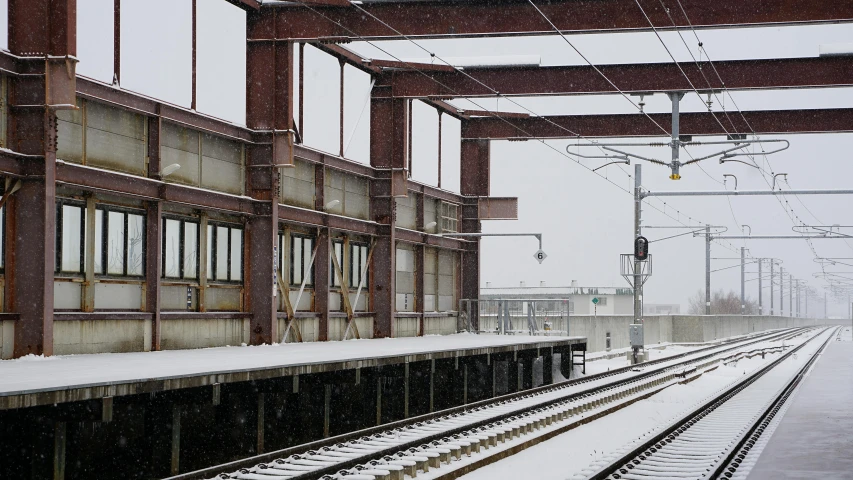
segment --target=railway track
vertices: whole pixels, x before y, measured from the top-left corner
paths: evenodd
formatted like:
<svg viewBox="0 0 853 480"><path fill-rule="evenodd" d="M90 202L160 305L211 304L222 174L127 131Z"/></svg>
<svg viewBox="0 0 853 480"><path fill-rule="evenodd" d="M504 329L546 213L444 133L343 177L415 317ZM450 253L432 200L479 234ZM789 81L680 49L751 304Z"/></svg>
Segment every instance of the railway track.
<svg viewBox="0 0 853 480"><path fill-rule="evenodd" d="M732 385L685 416L649 437L606 459L575 477L577 479L604 480L712 479L727 479L735 477L739 468L755 445L760 442L765 431L808 370L833 338L834 332L826 328L822 333L792 349L774 361ZM800 362L795 368L777 368L782 363L801 354L807 355L808 360Z"/></svg>
<svg viewBox="0 0 853 480"><path fill-rule="evenodd" d="M476 455L486 464L652 395L676 383L685 381L711 365L782 348L771 343L799 336L811 329L789 329L736 340L678 355L645 363L639 368L628 367L533 389L365 430L174 477L174 480L204 479L208 478L253 480L304 479L396 480L416 476L477 454L482 450L495 449L495 455ZM464 469L452 469L458 474L475 469L476 461ZM511 443L514 448L493 448ZM456 478L452 474L443 478Z"/></svg>

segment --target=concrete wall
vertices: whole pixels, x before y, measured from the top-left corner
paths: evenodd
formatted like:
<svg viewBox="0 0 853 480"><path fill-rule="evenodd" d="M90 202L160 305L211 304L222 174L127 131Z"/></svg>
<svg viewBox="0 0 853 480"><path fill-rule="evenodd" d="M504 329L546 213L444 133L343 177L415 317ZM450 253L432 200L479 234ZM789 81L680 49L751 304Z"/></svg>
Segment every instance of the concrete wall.
<svg viewBox="0 0 853 480"><path fill-rule="evenodd" d="M150 322L143 320L116 320L100 319L98 320L66 320L54 322L54 354L58 355L115 352L125 352L144 351L147 345L150 350Z"/></svg>
<svg viewBox="0 0 853 480"><path fill-rule="evenodd" d="M249 319L171 319L161 321L161 346L163 350L201 348L231 345L240 345L249 341Z"/></svg>
<svg viewBox="0 0 853 480"><path fill-rule="evenodd" d="M424 318L424 335L443 335L456 333L458 328L457 323L457 317L453 316L441 317L432 317L428 316Z"/></svg>
<svg viewBox="0 0 853 480"><path fill-rule="evenodd" d="M340 317L333 317L329 319L329 340L333 341L342 340L346 332L347 325L346 318ZM374 319L371 317L358 317L353 320L358 331L360 338L365 339L373 338L373 325ZM355 333L351 327L348 337L350 339L355 338Z"/></svg>

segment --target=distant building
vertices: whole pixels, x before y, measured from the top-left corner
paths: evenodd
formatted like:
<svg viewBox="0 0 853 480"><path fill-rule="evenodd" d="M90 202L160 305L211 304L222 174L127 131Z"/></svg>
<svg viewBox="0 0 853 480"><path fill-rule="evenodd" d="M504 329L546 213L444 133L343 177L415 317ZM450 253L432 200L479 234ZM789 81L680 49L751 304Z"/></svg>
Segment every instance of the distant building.
<svg viewBox="0 0 853 480"><path fill-rule="evenodd" d="M681 304L644 304L643 309L644 315L677 315L681 314Z"/></svg>
<svg viewBox="0 0 853 480"><path fill-rule="evenodd" d="M481 300L503 299L512 300L528 300L536 302L536 310L551 312L558 314L565 311L568 305L569 315L633 315L633 289L618 287L579 287L575 281L572 286L561 286L551 287L545 286L543 281L539 286L528 286L522 281L518 287L492 287L490 283L479 291ZM597 299L597 303L593 303L593 299Z"/></svg>

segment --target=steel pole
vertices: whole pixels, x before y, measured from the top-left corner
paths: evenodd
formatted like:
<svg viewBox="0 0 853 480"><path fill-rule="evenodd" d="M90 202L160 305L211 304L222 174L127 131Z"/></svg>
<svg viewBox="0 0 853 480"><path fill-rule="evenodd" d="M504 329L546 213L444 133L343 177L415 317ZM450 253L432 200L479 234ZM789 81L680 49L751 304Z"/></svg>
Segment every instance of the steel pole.
<svg viewBox="0 0 853 480"><path fill-rule="evenodd" d="M794 281L793 277L789 274L789 316L794 317L793 298L793 287Z"/></svg>
<svg viewBox="0 0 853 480"><path fill-rule="evenodd" d="M706 315L711 315L711 259L711 252L710 241L711 243L710 225L706 225L706 273L705 280L706 302Z"/></svg>
<svg viewBox="0 0 853 480"><path fill-rule="evenodd" d="M774 287L773 283L774 279L774 260L770 258L770 304L769 315L772 316L774 315Z"/></svg>
<svg viewBox="0 0 853 480"><path fill-rule="evenodd" d="M779 312L780 316L784 316L784 291L783 287L784 279L784 268L780 266L780 277L779 275L780 280L779 285L780 307Z"/></svg>
<svg viewBox="0 0 853 480"><path fill-rule="evenodd" d="M745 309L745 247L741 247L741 312L742 316L746 314Z"/></svg>
<svg viewBox="0 0 853 480"><path fill-rule="evenodd" d="M763 315L763 287L762 274L763 276L762 270L763 258L758 258L758 299L759 315Z"/></svg>
<svg viewBox="0 0 853 480"><path fill-rule="evenodd" d="M642 165L638 163L635 166L635 172L634 205L635 209L634 216L634 226L635 240L641 236L642 206ZM642 263L635 258L634 261L634 288L633 292L634 296L634 316L636 324L643 324L642 297L642 277L641 275ZM632 346L633 358L634 363L637 364L639 350L639 346Z"/></svg>

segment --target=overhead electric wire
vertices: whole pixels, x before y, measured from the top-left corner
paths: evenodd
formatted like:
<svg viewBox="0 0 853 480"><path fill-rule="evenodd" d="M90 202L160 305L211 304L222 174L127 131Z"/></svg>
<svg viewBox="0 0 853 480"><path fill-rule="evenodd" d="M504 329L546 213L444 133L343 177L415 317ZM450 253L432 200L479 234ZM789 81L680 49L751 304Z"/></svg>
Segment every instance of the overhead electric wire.
<svg viewBox="0 0 853 480"><path fill-rule="evenodd" d="M570 133L578 139L584 139L592 144L596 143L584 136L570 130L540 115L510 98L503 95L499 92L465 72L459 69L419 44L398 30L356 4L352 5L404 38L419 48L430 54L432 58L436 58L486 88L495 93L498 98L502 97L533 115L544 119L555 126ZM316 14L337 25L356 37L392 58L396 60L460 97L463 97L446 85L430 76L412 64L401 59L362 36L306 4L301 4ZM541 139L535 139L533 135L525 131L505 118L472 100L468 99L474 105L498 119L506 123L558 153L591 171L592 169ZM626 193L632 194L631 190L622 187L604 175L593 172ZM664 211L649 203L650 207L660 212L664 215L682 224L679 219L668 214ZM647 115L647 117L666 133L669 133ZM632 176L626 173L629 178Z"/></svg>

